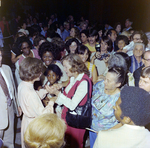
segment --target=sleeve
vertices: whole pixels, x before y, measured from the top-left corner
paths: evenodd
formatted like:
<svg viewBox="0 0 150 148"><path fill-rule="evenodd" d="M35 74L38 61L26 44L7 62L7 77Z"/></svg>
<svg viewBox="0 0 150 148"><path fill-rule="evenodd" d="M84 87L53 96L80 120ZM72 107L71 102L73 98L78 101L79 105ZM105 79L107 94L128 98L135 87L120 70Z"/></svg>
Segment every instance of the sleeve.
<svg viewBox="0 0 150 148"><path fill-rule="evenodd" d="M82 100L84 98L88 91L87 86L88 88L88 84L87 81L82 81L78 87L73 97L71 98L73 99L68 98L68 97L61 93L59 93L58 97L56 101L56 102L58 105L62 105L62 104L66 106L68 109L73 110L77 107L77 106Z"/></svg>
<svg viewBox="0 0 150 148"><path fill-rule="evenodd" d="M139 84L140 76L140 72L141 71L137 70L133 73L133 75L135 82L135 86L137 86L138 88Z"/></svg>
<svg viewBox="0 0 150 148"><path fill-rule="evenodd" d="M100 148L102 146L100 145L101 141L100 143L101 137L100 139L102 132L103 131L99 131L98 134L98 135L95 141L93 148Z"/></svg>
<svg viewBox="0 0 150 148"><path fill-rule="evenodd" d="M44 89L39 89L41 90L37 91L36 92L41 100L45 97L48 92Z"/></svg>

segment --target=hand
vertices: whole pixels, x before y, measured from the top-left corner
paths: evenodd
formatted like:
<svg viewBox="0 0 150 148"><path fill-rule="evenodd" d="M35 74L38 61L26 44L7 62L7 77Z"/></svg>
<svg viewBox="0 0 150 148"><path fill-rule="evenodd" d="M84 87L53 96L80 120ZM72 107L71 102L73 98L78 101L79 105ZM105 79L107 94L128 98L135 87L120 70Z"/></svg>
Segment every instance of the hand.
<svg viewBox="0 0 150 148"><path fill-rule="evenodd" d="M127 53L127 49L123 49L122 52Z"/></svg>
<svg viewBox="0 0 150 148"><path fill-rule="evenodd" d="M108 62L109 58L110 57L105 57L107 58L103 58L103 60L106 64Z"/></svg>
<svg viewBox="0 0 150 148"><path fill-rule="evenodd" d="M60 93L59 92L56 88L57 87L53 86L45 85L45 87L48 93L53 94L55 94L56 96Z"/></svg>
<svg viewBox="0 0 150 148"><path fill-rule="evenodd" d="M22 115L22 110L20 106L19 105L18 110L19 115L16 116L19 117Z"/></svg>
<svg viewBox="0 0 150 148"><path fill-rule="evenodd" d="M101 57L101 53L100 52L96 52L95 56L96 58L100 58Z"/></svg>
<svg viewBox="0 0 150 148"><path fill-rule="evenodd" d="M54 84L53 87L54 87L58 90L59 90L64 86L61 84Z"/></svg>

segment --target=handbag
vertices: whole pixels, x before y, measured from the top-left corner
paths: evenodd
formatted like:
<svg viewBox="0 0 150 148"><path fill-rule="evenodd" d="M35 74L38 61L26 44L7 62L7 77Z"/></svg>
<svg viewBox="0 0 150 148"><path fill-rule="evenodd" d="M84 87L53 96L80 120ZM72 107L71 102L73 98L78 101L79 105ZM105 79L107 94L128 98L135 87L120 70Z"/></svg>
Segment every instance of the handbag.
<svg viewBox="0 0 150 148"><path fill-rule="evenodd" d="M92 118L91 114L92 110L91 102L91 98L89 98L89 91L88 91L87 98L87 100L85 104L81 106L78 105L75 109L74 111L68 110L66 114L66 121L68 125L75 128L84 129L91 126ZM87 79L86 79L88 83L88 90L89 90L89 83Z"/></svg>

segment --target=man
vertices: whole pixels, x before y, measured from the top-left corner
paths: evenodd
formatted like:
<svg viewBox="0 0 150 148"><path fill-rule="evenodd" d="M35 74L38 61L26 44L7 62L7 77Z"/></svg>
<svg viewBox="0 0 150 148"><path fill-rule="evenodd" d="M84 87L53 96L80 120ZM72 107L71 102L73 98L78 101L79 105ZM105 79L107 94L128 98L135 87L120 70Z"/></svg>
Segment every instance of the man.
<svg viewBox="0 0 150 148"><path fill-rule="evenodd" d="M64 31L62 33L62 38L64 42L65 40L70 34L69 27L69 23L68 22L64 22Z"/></svg>
<svg viewBox="0 0 150 148"><path fill-rule="evenodd" d="M1 95L0 100L0 137L3 141L4 143L4 147L10 148L14 148L14 107L13 109L14 105L16 110L17 115L21 115L21 109L22 108L18 107L18 102L16 96L16 90L14 81L13 77L12 72L9 66L2 64L2 51L0 48L0 97Z"/></svg>
<svg viewBox="0 0 150 148"><path fill-rule="evenodd" d="M115 41L116 41L117 35L116 31L113 29L109 29L107 33L107 35L111 40L113 44L112 43L113 46L112 52L113 50L113 52L118 50L118 48Z"/></svg>
<svg viewBox="0 0 150 148"><path fill-rule="evenodd" d="M128 31L133 28L132 27L131 25L134 23L129 20L131 19L126 19L125 23L125 27L127 27L122 30L124 31Z"/></svg>
<svg viewBox="0 0 150 148"><path fill-rule="evenodd" d="M146 67L150 66L150 50L146 51L145 51L142 56L142 61L143 65L136 70L135 70L133 74L135 81L135 86L139 87L137 86L139 86L139 81L141 73L143 68Z"/></svg>
<svg viewBox="0 0 150 148"><path fill-rule="evenodd" d="M131 65L130 69L129 69L132 74L136 69L137 69L143 65L142 60L142 54L144 53L145 49L145 47L143 43L136 43L134 44L133 55L129 58L131 58Z"/></svg>
<svg viewBox="0 0 150 148"><path fill-rule="evenodd" d="M149 93L144 90L137 87L132 87L126 86L121 90L121 94L114 108L115 112L115 116L118 121L119 121L121 126L119 128L113 129L106 131L99 131L98 135L93 148L148 148L150 147L150 143L149 141L150 137L150 133L144 126L148 124L150 121L150 97Z"/></svg>

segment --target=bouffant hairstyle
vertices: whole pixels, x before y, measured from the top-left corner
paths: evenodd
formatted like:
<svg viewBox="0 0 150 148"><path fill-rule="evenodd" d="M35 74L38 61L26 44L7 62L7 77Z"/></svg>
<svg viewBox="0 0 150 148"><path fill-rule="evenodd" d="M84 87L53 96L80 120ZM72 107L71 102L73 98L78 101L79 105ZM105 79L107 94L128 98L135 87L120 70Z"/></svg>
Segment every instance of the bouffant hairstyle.
<svg viewBox="0 0 150 148"><path fill-rule="evenodd" d="M45 76L47 76L49 71L53 71L57 76L59 76L57 80L58 81L59 81L62 75L63 75L61 69L55 64L50 64L44 73Z"/></svg>
<svg viewBox="0 0 150 148"><path fill-rule="evenodd" d="M142 89L137 87L125 86L121 91L120 98L121 96L121 102L120 107L122 111L121 119L122 117L122 120L124 116L129 117L133 121L135 125L142 126L144 126L150 123L150 97L149 93Z"/></svg>
<svg viewBox="0 0 150 148"><path fill-rule="evenodd" d="M58 55L59 55L60 51L58 46L57 45L50 42L44 42L44 44L43 42L39 48L39 55L41 58L42 59L43 54L47 52L51 52L53 56L54 59L52 60L56 60Z"/></svg>
<svg viewBox="0 0 150 148"><path fill-rule="evenodd" d="M118 87L120 88L124 85L125 79L125 70L124 72L123 68L119 67L112 67L114 68L110 68L108 71L108 72L113 73L115 73L117 76L116 83L120 83L122 84Z"/></svg>
<svg viewBox="0 0 150 148"><path fill-rule="evenodd" d="M67 41L65 44L66 49L68 52L69 54L70 52L69 46L73 43L71 42L75 42L77 44L77 48L75 52L76 54L78 49L80 45L80 44L78 40L79 39L73 38L72 38L68 40Z"/></svg>
<svg viewBox="0 0 150 148"><path fill-rule="evenodd" d="M74 73L77 72L79 74L84 73L88 75L89 76L90 75L89 71L84 63L81 59L77 54L70 54L68 55L61 60L63 61L67 60L71 66L70 72Z"/></svg>
<svg viewBox="0 0 150 148"><path fill-rule="evenodd" d="M119 35L116 39L116 45L118 45L118 42L121 40L123 40L127 46L129 43L128 37L124 35Z"/></svg>
<svg viewBox="0 0 150 148"><path fill-rule="evenodd" d="M150 78L150 66L147 66L149 67L145 67L143 70L142 68L141 77L146 78Z"/></svg>
<svg viewBox="0 0 150 148"><path fill-rule="evenodd" d="M42 61L36 58L35 58L28 57L24 59L20 64L19 69L19 73L21 80L26 81L32 81L40 76L40 74L42 74L44 70L44 66Z"/></svg>
<svg viewBox="0 0 150 148"><path fill-rule="evenodd" d="M61 119L55 114L50 113L46 113L37 117L32 121L30 123L28 126L26 131L24 135L24 140L26 148L59 148L64 145L64 137L66 129L66 125L64 121Z"/></svg>

